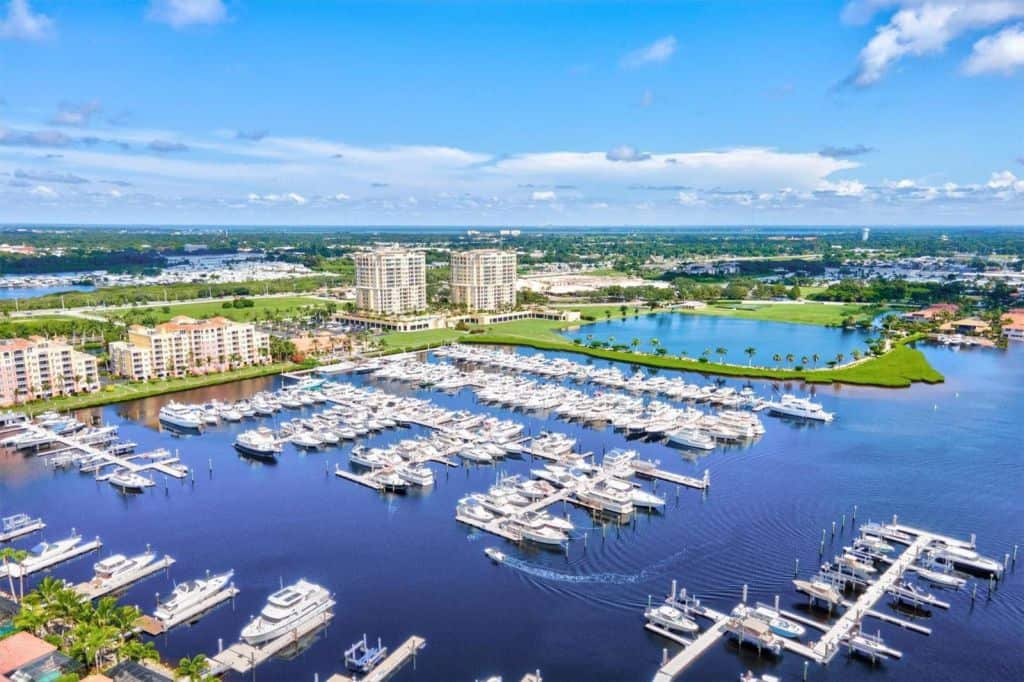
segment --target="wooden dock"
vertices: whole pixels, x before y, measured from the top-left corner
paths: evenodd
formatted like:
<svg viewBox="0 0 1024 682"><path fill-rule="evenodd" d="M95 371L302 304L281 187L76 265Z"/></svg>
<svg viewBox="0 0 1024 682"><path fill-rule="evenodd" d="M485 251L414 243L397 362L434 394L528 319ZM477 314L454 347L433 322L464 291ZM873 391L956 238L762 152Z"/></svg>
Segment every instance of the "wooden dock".
<svg viewBox="0 0 1024 682"><path fill-rule="evenodd" d="M661 666L653 678L655 682L670 682L678 676L712 646L719 641L721 637L725 635L724 622L726 618L723 614L716 614L721 617L716 619L712 626L700 634L688 645L684 649Z"/></svg>
<svg viewBox="0 0 1024 682"><path fill-rule="evenodd" d="M159 628L158 632L145 631L149 634L153 635L165 632L181 624L193 622L203 615L224 602L235 597L240 591L232 584L226 588L188 609L167 620L163 620L155 616L151 618Z"/></svg>
<svg viewBox="0 0 1024 682"><path fill-rule="evenodd" d="M140 572L131 574L114 581L98 585L91 581L78 584L73 589L80 595L90 600L110 594L153 575L158 572L168 568L175 563L175 559L166 554L164 557L149 564Z"/></svg>
<svg viewBox="0 0 1024 682"><path fill-rule="evenodd" d="M383 491L384 487L381 483L373 478L371 473L359 474L339 468L335 468L335 476L370 488L377 491Z"/></svg>
<svg viewBox="0 0 1024 682"><path fill-rule="evenodd" d="M704 490L710 488L710 475L708 470L705 470L703 478L700 479L655 468L634 468L635 474L639 478L657 479L700 490Z"/></svg>
<svg viewBox="0 0 1024 682"><path fill-rule="evenodd" d="M309 620L277 639L257 647L243 642L238 642L208 659L209 668L208 673L216 676L231 670L244 675L272 657L328 623L334 616L333 612L326 612L320 616Z"/></svg>
<svg viewBox="0 0 1024 682"><path fill-rule="evenodd" d="M390 678L406 665L410 659L415 660L416 654L426 646L426 638L414 635L409 638L389 655L371 671L362 677L348 676L337 674L331 676L327 682L382 682Z"/></svg>
<svg viewBox="0 0 1024 682"><path fill-rule="evenodd" d="M6 569L0 565L0 578L4 578L9 574L13 577L20 577L41 571L91 552L95 551L102 547L102 543L97 537L95 540L77 545L72 551L46 561L32 565L31 567L27 568L17 563L8 564Z"/></svg>

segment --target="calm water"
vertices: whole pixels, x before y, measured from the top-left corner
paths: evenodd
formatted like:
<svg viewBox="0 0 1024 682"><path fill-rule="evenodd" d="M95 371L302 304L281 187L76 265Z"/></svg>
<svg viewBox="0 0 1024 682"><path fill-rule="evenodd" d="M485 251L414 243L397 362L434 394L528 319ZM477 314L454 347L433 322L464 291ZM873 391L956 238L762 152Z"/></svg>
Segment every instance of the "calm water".
<svg viewBox="0 0 1024 682"><path fill-rule="evenodd" d="M660 313L607 321L602 321L565 332L566 336L587 344L591 340L609 341L609 337L614 337L614 344L630 344L635 339L641 340L640 351L651 352L650 339L656 339L672 356L684 351L692 358L699 358L706 349L711 349L711 362L721 359L714 351L721 346L727 349L726 361L741 364L749 362L744 350L748 347L756 348L753 364L772 365L773 354L793 354L798 364L802 356L812 357L817 352L821 365L842 352L848 359L855 348L865 352L870 334L862 330L846 330L819 326L749 320L725 317L671 313Z"/></svg>
<svg viewBox="0 0 1024 682"><path fill-rule="evenodd" d="M641 612L649 594L662 595L673 578L721 610L732 608L746 582L754 600L781 594L783 604L799 610L804 602L789 585L797 557L804 576L817 564L820 532L859 505L858 522L898 515L909 524L964 536L976 531L981 551L1000 557L1023 539L1020 425L1024 420L1024 348L1009 352L926 350L930 360L948 377L944 385L892 390L818 386L816 397L839 416L833 424L810 426L765 417L768 433L752 447L718 450L693 461L664 446L628 441L645 456L659 458L665 468L694 475L710 468L713 484L709 495L668 489L669 507L664 515L638 515L635 526L599 530L581 511L567 510L589 540L572 542L567 556L515 547L464 528L452 518L458 497L487 487L497 473L493 466L440 472L435 490L422 495L384 496L324 473L346 459L349 447L301 456L288 447L277 466L255 465L236 456L230 444L238 426L215 427L200 437L172 438L155 425L162 398L97 409L96 413L145 448L174 448L197 472L195 483L173 481L143 495L127 497L74 471L54 473L19 455L0 456L0 511L45 515L48 538L62 537L73 525L87 536L102 535L105 553L141 551L147 543L179 559L168 576L160 574L132 587L124 598L151 610L155 593L169 594L173 580L234 567L240 596L191 627L180 628L156 640L167 659L216 650L218 637L230 644L280 581L308 577L336 592L338 614L317 643L291 661L272 661L258 669L261 680L311 680L340 670L342 651L365 632L394 645L415 632L429 639L415 670L403 670L397 680L471 680L497 673L514 680L537 667L552 681L650 680L667 643L643 630ZM935 630L929 638L868 620L906 657L874 668L841 655L827 668L811 667L811 680L1007 680L1024 678L1024 587L1018 567L988 600L983 585L973 606L968 593L942 593L953 607L924 621ZM706 654L682 679L733 680L747 667L799 680L803 661L791 653L774 663L722 641ZM628 444L620 434L478 406L469 390L453 395L414 391L443 405L491 412L525 421L529 429L556 428L580 438L582 449L596 451ZM194 401L241 398L280 381L268 378L174 396ZM93 556L54 569L54 575L78 582L91 576ZM512 553L515 567L493 567L481 551L492 544ZM404 429L375 437L372 445L415 435L420 429ZM530 461L509 460L500 469L526 474ZM848 528L825 551L838 550L851 536ZM396 384L378 384L395 393L407 390ZM753 384L766 395L772 384ZM38 536L17 543L31 546Z"/></svg>
<svg viewBox="0 0 1024 682"><path fill-rule="evenodd" d="M96 288L91 285L72 285L71 284L52 287L34 287L20 288L0 287L0 299L24 299L64 292L83 292L92 291Z"/></svg>

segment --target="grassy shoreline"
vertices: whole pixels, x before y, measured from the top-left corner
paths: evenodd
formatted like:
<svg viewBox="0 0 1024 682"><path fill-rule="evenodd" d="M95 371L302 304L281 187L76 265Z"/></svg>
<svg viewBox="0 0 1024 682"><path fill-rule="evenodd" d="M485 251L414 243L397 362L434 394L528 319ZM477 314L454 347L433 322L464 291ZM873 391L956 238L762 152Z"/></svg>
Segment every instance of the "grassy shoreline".
<svg viewBox="0 0 1024 682"><path fill-rule="evenodd" d="M82 409L101 406L211 386L243 380L273 375L304 367L290 362L242 368L227 372L147 383L125 384L112 384L115 390L92 393L39 401L11 407L12 409L34 415L48 410L65 411Z"/></svg>

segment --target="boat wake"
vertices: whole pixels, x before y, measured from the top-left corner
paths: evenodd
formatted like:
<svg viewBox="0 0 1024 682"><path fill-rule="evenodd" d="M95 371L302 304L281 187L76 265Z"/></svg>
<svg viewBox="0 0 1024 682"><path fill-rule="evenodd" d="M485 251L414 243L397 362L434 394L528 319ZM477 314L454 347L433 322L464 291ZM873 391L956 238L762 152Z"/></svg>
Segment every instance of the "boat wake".
<svg viewBox="0 0 1024 682"><path fill-rule="evenodd" d="M557 571L512 557L507 557L501 564L527 575L547 581L574 584L601 584L622 585L639 584L647 582L663 574L677 559L683 555L683 551L679 551L635 573L630 574L609 572L585 574L574 574Z"/></svg>

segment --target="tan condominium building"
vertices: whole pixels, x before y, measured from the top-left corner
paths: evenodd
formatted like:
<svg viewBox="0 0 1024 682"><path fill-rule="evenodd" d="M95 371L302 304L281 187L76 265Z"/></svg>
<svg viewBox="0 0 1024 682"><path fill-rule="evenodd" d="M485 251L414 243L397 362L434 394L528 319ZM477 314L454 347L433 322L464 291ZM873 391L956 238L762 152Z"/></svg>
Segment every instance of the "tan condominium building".
<svg viewBox="0 0 1024 682"><path fill-rule="evenodd" d="M96 391L100 389L97 361L93 355L78 351L64 342L34 336L27 338L0 339L0 407L38 399L70 394Z"/></svg>
<svg viewBox="0 0 1024 682"><path fill-rule="evenodd" d="M426 310L426 272L425 257L422 252L396 248L387 248L358 253L354 257L355 262L356 304L358 309L383 314L398 315Z"/></svg>
<svg viewBox="0 0 1024 682"><path fill-rule="evenodd" d="M494 311L512 308L516 303L516 276L517 260L515 252L492 249L479 249L452 253L451 258L450 281L451 290L450 295L451 302L457 305L464 305L469 311Z"/></svg>
<svg viewBox="0 0 1024 682"><path fill-rule="evenodd" d="M200 321L183 315L152 328L136 325L128 329L128 340L111 343L109 349L112 372L117 375L139 380L226 371L233 368L270 362L270 337L249 323L239 323L220 316Z"/></svg>

